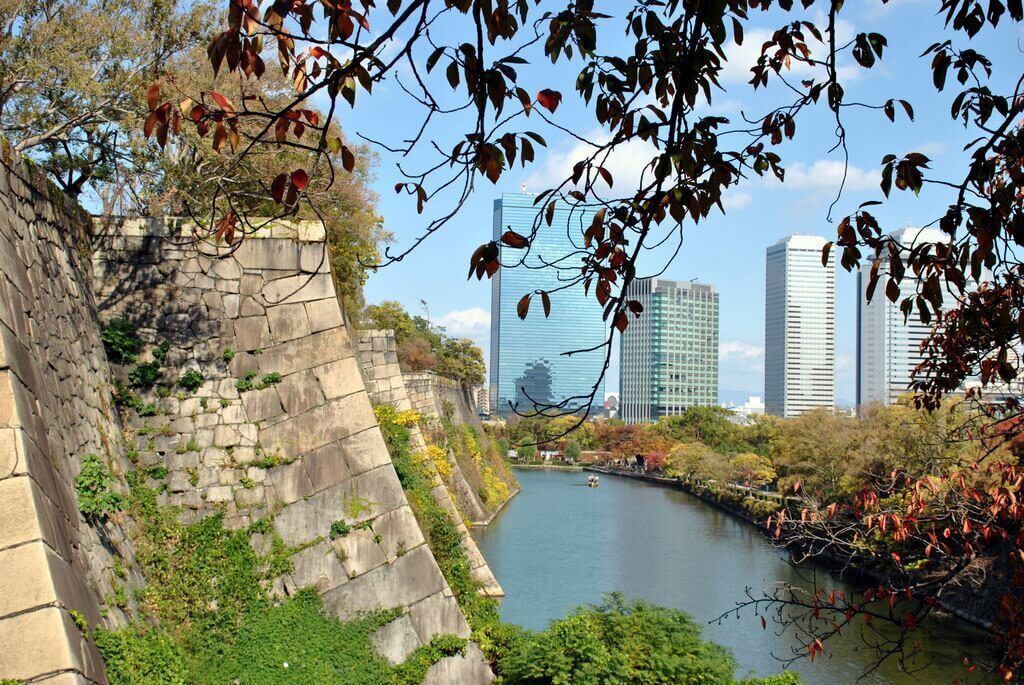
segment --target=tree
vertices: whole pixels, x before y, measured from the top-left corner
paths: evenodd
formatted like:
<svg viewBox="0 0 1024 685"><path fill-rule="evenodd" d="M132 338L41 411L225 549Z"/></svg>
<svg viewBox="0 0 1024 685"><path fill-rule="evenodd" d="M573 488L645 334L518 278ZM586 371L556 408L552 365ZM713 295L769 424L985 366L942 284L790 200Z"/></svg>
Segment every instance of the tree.
<svg viewBox="0 0 1024 685"><path fill-rule="evenodd" d="M698 441L720 452L730 453L739 451L748 447L745 441L743 428L729 420L731 413L728 409L717 407L694 407L686 409L681 415L660 418L655 426L656 430L676 440L693 440Z"/></svg>
<svg viewBox="0 0 1024 685"><path fill-rule="evenodd" d="M442 353L438 365L438 374L456 380L465 385L471 387L483 384L486 373L482 350L470 339L463 338L459 339L445 338L442 345Z"/></svg>
<svg viewBox="0 0 1024 685"><path fill-rule="evenodd" d="M730 459L730 465L736 469L736 478L744 485L758 487L770 483L776 479L777 474L770 460L763 456L749 452L737 454Z"/></svg>
<svg viewBox="0 0 1024 685"><path fill-rule="evenodd" d="M580 458L582 450L579 443L575 440L570 439L566 443L564 454L565 460L571 462L577 462Z"/></svg>
<svg viewBox="0 0 1024 685"><path fill-rule="evenodd" d="M142 121L147 116L146 90L156 76L185 51L209 38L215 20L209 3L154 2L143 0L20 2L6 0L1 6L4 28L0 38L0 129L13 150L34 159L67 194L77 197L89 188L95 192L108 212L118 203L120 189L133 187L133 175L151 167L159 157L140 143L142 136Z"/></svg>

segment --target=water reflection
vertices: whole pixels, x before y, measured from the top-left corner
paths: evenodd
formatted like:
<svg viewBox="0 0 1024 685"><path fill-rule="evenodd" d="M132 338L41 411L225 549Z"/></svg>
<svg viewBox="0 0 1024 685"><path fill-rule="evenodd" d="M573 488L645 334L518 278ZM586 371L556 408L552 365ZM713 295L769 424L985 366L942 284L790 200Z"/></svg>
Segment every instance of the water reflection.
<svg viewBox="0 0 1024 685"><path fill-rule="evenodd" d="M586 476L570 472L518 470L522 491L488 528L475 531L481 549L508 595L502 606L502 618L538 630L579 604L600 601L603 593L618 590L635 597L682 609L704 624L735 606L747 586L759 590L779 582L804 583L814 569L796 569L752 527L684 493L636 481L606 476L597 489L581 486ZM980 635L954 622L934 622L930 627L936 636L920 635L924 652L917 662L930 668L915 675L900 672L894 661L862 677L863 683L981 683L978 675L965 673L960 648L979 649ZM758 619L749 613L705 627L705 636L730 648L740 665L737 675L766 675L782 669L775 656L788 657L797 643L788 636L762 630ZM875 657L851 632L829 646L825 657L813 663L803 660L793 665L807 684L856 682ZM818 581L839 589L849 589L819 571Z"/></svg>

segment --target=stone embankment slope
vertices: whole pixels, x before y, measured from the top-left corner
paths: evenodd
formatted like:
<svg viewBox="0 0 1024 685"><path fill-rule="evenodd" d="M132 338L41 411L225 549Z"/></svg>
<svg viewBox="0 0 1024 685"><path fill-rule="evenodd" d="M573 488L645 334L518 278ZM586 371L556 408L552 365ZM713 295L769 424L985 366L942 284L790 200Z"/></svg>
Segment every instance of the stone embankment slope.
<svg viewBox="0 0 1024 685"><path fill-rule="evenodd" d="M368 394L374 404L387 404L399 411L407 411L413 408L398 361L394 332L389 330L359 330L358 335L358 356ZM472 567L472 577L481 584L483 594L493 597L503 597L505 593L476 545L452 496L451 491L473 491L466 481L463 471L453 456L448 455L449 463L452 467L452 474L447 484L439 475L435 479L431 493L436 503L450 514L458 527L464 549ZM427 444L420 427L413 427L410 431L410 440L413 451L426 452ZM429 416L438 416L437 407L428 407ZM418 410L424 409L425 404L421 399Z"/></svg>
<svg viewBox="0 0 1024 685"><path fill-rule="evenodd" d="M23 162L15 161L0 169L0 564L5 587L0 596L0 678L57 683L106 683L103 663L83 626L122 626L134 611L129 600L125 610L102 606L114 588L127 595L143 581L134 569L130 519L116 515L103 522L81 515L74 487L84 455L96 454L116 476L115 489L125 490L124 474L135 467L163 481L163 502L181 507L186 521L220 513L226 525L237 528L271 515L274 531L294 553L291 572L276 580L272 591L287 595L304 586L316 586L329 613L344 620L368 609L403 607L406 613L379 630L372 642L381 655L397 662L438 634L470 635L468 626L429 549L400 486L367 396L325 259L322 232L277 226L247 237L231 254L192 240L175 225L132 221L101 228L90 276L90 219ZM112 405L111 379L126 380L128 369L109 364L100 337L101 325L116 317L130 322L144 346L140 362L150 361L161 347L160 382L175 391L138 390L139 405L120 416ZM465 656L447 657L430 668L425 682L488 682L493 678L477 647L470 643ZM351 525L352 533L329 541L329 527L340 519Z"/></svg>

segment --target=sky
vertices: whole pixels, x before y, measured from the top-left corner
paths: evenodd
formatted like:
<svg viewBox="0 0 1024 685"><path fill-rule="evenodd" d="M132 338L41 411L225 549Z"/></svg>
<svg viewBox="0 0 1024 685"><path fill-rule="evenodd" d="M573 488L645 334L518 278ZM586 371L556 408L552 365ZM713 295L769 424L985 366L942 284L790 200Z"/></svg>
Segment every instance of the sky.
<svg viewBox="0 0 1024 685"><path fill-rule="evenodd" d="M828 152L834 142L834 123L823 105L799 121L796 138L776 148L786 169L786 183L752 177L727 193L725 214L716 213L699 225L685 224L682 251L666 268L663 277L712 283L720 294L719 401L743 401L747 395L763 395L765 248L791 233L811 233L834 239L836 222L864 201L884 199L878 187L880 160L887 153L921 152L932 158L932 169L952 176L964 166L963 145L974 137L949 118L949 103L958 90L951 75L944 93L937 95L931 83L930 58L919 57L931 43L944 38L937 0L853 0L843 9L840 38L862 31L882 32L889 40L882 61L867 71L851 63L842 65L848 101L880 103L893 96L911 101L917 120L911 123L900 113L893 125L880 112L850 109L845 114L851 161L845 190L829 222L828 209L837 192L844 164L840 153ZM539 192L568 174L584 145L533 116L517 128L535 130L547 139L548 148L537 147L537 163L506 172L496 185L479 177L475 192L456 217L403 260L371 274L365 290L368 303L397 299L412 313L426 313L450 335L472 338L488 353L491 282L465 279L471 252L492 236L492 202L504 192ZM731 48L722 86L703 110L738 121L743 113L756 118L786 98L778 88L755 91L746 82L763 40L790 15L755 13L742 46ZM429 203L423 215L417 215L414 200L393 190L402 170L423 169L437 159L427 146L407 156L380 151L375 187L386 229L394 235L393 250L405 249L422 234L428 220L451 209L443 196ZM394 144L415 134L422 113L394 78L381 84L353 110L341 109L340 123L350 139L361 136ZM580 61L554 65L548 63L519 67L524 86L532 93L548 87L562 92L564 99L553 118L562 126L592 140L602 135L592 112L585 108L573 88ZM837 400L851 405L854 397L856 292L855 276L840 269L837 281ZM995 31L989 29L975 38L972 46L994 59L993 83L1006 90L1020 73L1024 32L1007 21ZM949 193L931 186L919 195L899 193L873 213L891 230L932 221L949 201ZM651 154L641 144L629 144L609 163L617 188L628 187ZM427 129L426 136L448 150L466 128L465 120L438 119ZM640 262L640 276L664 269L670 254L655 249ZM613 23L599 39L611 50L624 46L620 25ZM618 392L617 361L613 361L606 384L607 392ZM620 0L599 2L596 11L614 11ZM398 71L398 79L410 77L408 67ZM449 92L447 85L437 83L438 92ZM966 37L956 36L957 45L967 44Z"/></svg>

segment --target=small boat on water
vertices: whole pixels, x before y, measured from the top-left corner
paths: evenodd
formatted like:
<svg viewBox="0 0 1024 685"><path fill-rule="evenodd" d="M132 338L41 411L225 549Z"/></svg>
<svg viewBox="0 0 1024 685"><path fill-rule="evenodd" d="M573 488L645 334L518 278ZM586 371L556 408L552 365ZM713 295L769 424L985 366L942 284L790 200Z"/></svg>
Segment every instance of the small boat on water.
<svg viewBox="0 0 1024 685"><path fill-rule="evenodd" d="M599 477L596 475L589 475L587 483L588 487L597 487L599 484Z"/></svg>

